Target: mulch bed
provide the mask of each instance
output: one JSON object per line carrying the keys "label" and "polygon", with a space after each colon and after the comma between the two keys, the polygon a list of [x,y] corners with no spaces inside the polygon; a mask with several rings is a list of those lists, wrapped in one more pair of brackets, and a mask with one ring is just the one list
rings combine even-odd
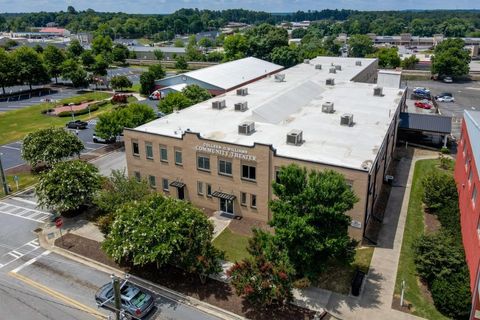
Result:
{"label": "mulch bed", "polygon": [[177,268],[169,266],[158,270],[155,265],[150,265],[139,267],[118,264],[112,260],[102,251],[98,242],[73,234],[67,234],[63,236],[63,245],[61,239],[55,240],[55,245],[65,249],[113,267],[118,268],[137,276],[151,281],[197,299],[251,319],[278,319],[282,320],[297,319],[313,319],[315,312],[310,310],[291,305],[286,308],[282,308],[274,307],[266,309],[260,309],[248,304],[239,296],[235,294],[234,288],[227,284],[209,278],[206,284],[201,284],[199,277],[195,275],[189,274]]}

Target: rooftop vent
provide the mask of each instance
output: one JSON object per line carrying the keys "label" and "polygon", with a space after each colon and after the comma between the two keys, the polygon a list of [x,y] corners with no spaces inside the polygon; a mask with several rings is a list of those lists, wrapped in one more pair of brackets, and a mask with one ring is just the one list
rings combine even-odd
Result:
{"label": "rooftop vent", "polygon": [[353,126],[353,114],[352,114],[347,113],[342,115],[340,121],[340,125],[347,126]]}
{"label": "rooftop vent", "polygon": [[285,74],[281,73],[279,74],[275,74],[274,77],[275,81],[278,82],[283,82],[285,79]]}
{"label": "rooftop vent", "polygon": [[335,69],[339,71],[343,70],[342,69],[341,65],[335,65]]}
{"label": "rooftop vent", "polygon": [[248,88],[240,88],[239,90],[238,88],[236,92],[238,96],[244,96],[248,95]]}
{"label": "rooftop vent", "polygon": [[330,73],[331,73],[335,74],[336,72],[336,68],[334,67],[330,67],[329,72]]}
{"label": "rooftop vent", "polygon": [[316,64],[315,67],[315,69],[320,70],[322,70],[322,65],[320,64]]}
{"label": "rooftop vent", "polygon": [[357,60],[355,64],[357,66],[362,66],[362,61],[361,60]]}
{"label": "rooftop vent", "polygon": [[221,110],[222,109],[226,107],[226,101],[224,100],[220,100],[216,101],[213,101],[212,104],[212,108],[215,109]]}
{"label": "rooftop vent", "polygon": [[287,135],[286,143],[290,145],[294,145],[298,146],[302,144],[303,142],[303,132],[300,130],[292,129]]}
{"label": "rooftop vent", "polygon": [[308,59],[304,59],[304,63],[306,64],[309,64],[310,62],[310,60]]}
{"label": "rooftop vent", "polygon": [[334,108],[334,104],[335,103],[328,101],[322,104],[322,112],[325,113],[333,113],[335,112]]}
{"label": "rooftop vent", "polygon": [[248,121],[241,123],[238,127],[238,133],[244,135],[251,135],[255,130],[255,123],[252,121]]}
{"label": "rooftop vent", "polygon": [[326,85],[331,86],[335,85],[335,79],[333,78],[327,78],[326,81]]}
{"label": "rooftop vent", "polygon": [[248,110],[248,105],[247,101],[242,101],[244,102],[235,103],[234,105],[234,109],[235,111],[239,111],[243,112],[247,110]]}
{"label": "rooftop vent", "polygon": [[383,88],[381,87],[375,87],[374,90],[373,94],[375,95],[373,96],[383,96]]}

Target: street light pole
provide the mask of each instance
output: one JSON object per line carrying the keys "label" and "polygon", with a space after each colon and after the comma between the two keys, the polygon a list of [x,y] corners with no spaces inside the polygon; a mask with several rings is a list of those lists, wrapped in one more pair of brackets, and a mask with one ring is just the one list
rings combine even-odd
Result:
{"label": "street light pole", "polygon": [[1,156],[4,154],[0,153],[0,174],[3,187],[5,195],[8,195],[9,193],[8,186],[5,174],[3,167],[2,160]]}
{"label": "street light pole", "polygon": [[111,275],[113,288],[114,293],[114,297],[115,311],[116,320],[120,320],[121,318],[121,300],[120,295],[121,295],[120,291],[120,287],[119,278],[113,274]]}

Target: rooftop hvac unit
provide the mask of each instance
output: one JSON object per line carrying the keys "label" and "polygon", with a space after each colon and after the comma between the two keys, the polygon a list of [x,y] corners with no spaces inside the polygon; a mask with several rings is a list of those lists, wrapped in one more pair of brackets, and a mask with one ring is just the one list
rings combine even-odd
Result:
{"label": "rooftop hvac unit", "polygon": [[279,82],[283,82],[285,79],[285,74],[281,73],[282,74],[275,74],[274,77],[275,81]]}
{"label": "rooftop hvac unit", "polygon": [[361,60],[357,60],[355,64],[357,65],[355,66],[362,66],[362,61]]}
{"label": "rooftop hvac unit", "polygon": [[375,87],[374,90],[374,96],[383,96],[383,88],[381,87]]}
{"label": "rooftop hvac unit", "polygon": [[333,78],[327,78],[326,81],[326,85],[331,86],[335,85],[335,79]]}
{"label": "rooftop hvac unit", "polygon": [[340,125],[347,126],[352,126],[353,124],[353,114],[345,113],[347,114],[343,114],[341,117]]}
{"label": "rooftop hvac unit", "polygon": [[234,105],[234,109],[235,111],[239,111],[243,112],[247,110],[248,110],[248,105],[247,101],[242,101],[244,102],[235,103]]}
{"label": "rooftop hvac unit", "polygon": [[329,70],[329,73],[331,73],[335,74],[336,72],[336,68],[335,67],[331,67]]}
{"label": "rooftop hvac unit", "polygon": [[335,69],[339,71],[343,70],[342,69],[341,65],[335,65]]}
{"label": "rooftop hvac unit", "polygon": [[310,62],[310,60],[308,59],[304,59],[304,63],[306,64],[309,64]]}
{"label": "rooftop hvac unit", "polygon": [[334,103],[328,101],[322,104],[322,112],[325,113],[333,113],[335,112],[334,107]]}
{"label": "rooftop hvac unit", "polygon": [[237,89],[237,92],[236,90],[238,96],[244,96],[248,95],[248,88],[239,88],[241,89]]}
{"label": "rooftop hvac unit", "polygon": [[322,70],[322,65],[320,64],[316,64],[315,67],[315,69],[320,70]]}
{"label": "rooftop hvac unit", "polygon": [[222,109],[226,107],[226,101],[224,100],[220,100],[216,101],[213,101],[212,104],[212,108],[215,109],[221,110]]}
{"label": "rooftop hvac unit", "polygon": [[302,144],[303,142],[303,133],[301,130],[297,130],[293,129],[295,130],[291,130],[287,135],[286,143],[290,145],[295,145],[297,146]]}
{"label": "rooftop hvac unit", "polygon": [[255,123],[251,121],[247,121],[242,123],[238,126],[238,133],[244,135],[251,135],[255,130]]}

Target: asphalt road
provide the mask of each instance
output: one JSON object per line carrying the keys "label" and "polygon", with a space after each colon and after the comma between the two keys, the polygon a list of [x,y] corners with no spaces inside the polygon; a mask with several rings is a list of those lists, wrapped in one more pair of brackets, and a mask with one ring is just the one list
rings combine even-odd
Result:
{"label": "asphalt road", "polygon": [[[0,201],[0,319],[37,320],[70,319],[105,319],[113,313],[109,310],[97,307],[94,300],[94,294],[102,285],[110,281],[110,275],[106,273],[41,248],[33,231],[51,219],[51,214],[36,207],[34,192],[30,191],[13,198],[4,199]],[[208,320],[220,319],[166,296],[156,286],[143,289],[155,296],[156,308],[145,318],[151,320],[157,319]]]}
{"label": "asphalt road", "polygon": [[77,95],[77,89],[67,88],[55,88],[58,92],[54,94],[38,97],[33,97],[29,99],[20,100],[16,101],[16,100],[4,102],[0,102],[0,112],[5,112],[19,109],[38,104],[43,103],[43,99],[47,98],[54,99],[58,100],[71,97]]}

